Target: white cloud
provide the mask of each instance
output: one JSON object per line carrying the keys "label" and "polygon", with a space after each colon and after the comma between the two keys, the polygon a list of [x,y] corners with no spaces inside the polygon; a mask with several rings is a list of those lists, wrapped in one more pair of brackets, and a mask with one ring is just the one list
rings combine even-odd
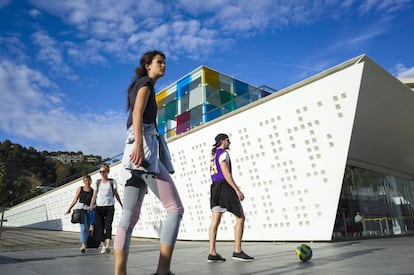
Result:
{"label": "white cloud", "polygon": [[361,29],[356,33],[353,32],[348,34],[341,34],[340,40],[328,47],[326,50],[333,51],[337,51],[338,49],[342,49],[350,47],[359,47],[363,44],[368,42],[384,34],[388,31],[387,27],[381,24],[368,29]]}
{"label": "white cloud", "polygon": [[39,72],[24,65],[18,65],[4,59],[0,64],[0,87],[2,87],[2,99],[0,103],[0,127],[3,132],[37,141],[41,141],[49,146],[71,151],[75,148],[86,153],[100,154],[105,157],[111,157],[122,152],[125,127],[125,112],[108,111],[104,114],[72,113],[65,107],[65,98],[57,90],[56,84]]}
{"label": "white cloud", "polygon": [[20,34],[11,34],[11,36],[7,36],[7,37],[0,36],[0,59],[11,59],[18,63],[24,63],[28,58],[25,52],[26,48],[25,44],[21,42],[19,35]]}
{"label": "white cloud", "polygon": [[39,16],[40,14],[41,16],[41,12],[39,10],[35,9],[31,9],[29,12],[29,14],[31,17],[35,17],[34,18]]}
{"label": "white cloud", "polygon": [[397,74],[396,78],[414,78],[414,66],[409,68],[408,68],[403,64],[397,64],[396,68]]}
{"label": "white cloud", "polygon": [[63,42],[64,46],[66,49],[66,53],[71,59],[74,63],[83,65],[86,64],[98,64],[107,67],[111,66],[108,60],[102,53],[102,48],[104,48],[106,43],[114,43],[112,42],[104,42],[94,39],[90,39],[81,44],[77,44],[72,42]]}
{"label": "white cloud", "polygon": [[33,0],[33,4],[40,9],[44,10],[60,18],[65,22],[76,27],[83,32],[96,35],[101,33],[101,26],[105,26],[106,33],[113,35],[120,34],[124,31],[130,31],[135,29],[135,24],[139,24],[142,19],[161,16],[165,13],[164,9],[164,5],[157,1],[140,0],[125,0],[121,1],[115,0],[106,0],[108,1],[94,0],[62,1],[46,0]]}
{"label": "white cloud", "polygon": [[[294,0],[290,1],[278,0],[231,0],[227,1],[211,0],[186,0],[172,1],[136,0],[110,0],[106,1],[94,0],[60,1],[48,0],[31,0],[37,9],[57,16],[64,22],[75,27],[80,37],[87,37],[87,41],[94,42],[79,41],[77,47],[71,47],[70,54],[77,57],[82,57],[82,63],[93,62],[91,63],[105,62],[105,55],[114,55],[117,59],[126,62],[132,56],[136,56],[149,49],[158,48],[166,52],[175,52],[195,59],[213,52],[213,45],[220,45],[221,51],[234,43],[238,37],[249,37],[269,31],[273,31],[288,25],[305,25],[327,19],[338,21],[342,20],[359,9],[360,16],[377,13],[390,15],[408,5],[409,0],[392,1],[388,0],[368,0],[363,2],[350,0],[310,1]],[[348,42],[355,43],[369,38],[361,36]],[[88,52],[80,56],[80,52]]]}
{"label": "white cloud", "polygon": [[68,65],[64,62],[61,51],[58,47],[58,43],[54,39],[43,32],[39,31],[32,34],[33,43],[39,47],[38,59],[46,63],[49,67],[52,73],[58,76],[65,77],[69,79],[74,80],[78,79],[78,77]]}
{"label": "white cloud", "polygon": [[[96,64],[110,67],[114,60],[128,62],[135,61],[142,52],[154,48],[162,49],[171,60],[176,56],[185,56],[192,59],[209,58],[215,53],[233,47],[240,37],[249,37],[261,32],[273,31],[288,25],[305,25],[324,20],[339,21],[354,13],[359,6],[359,16],[374,14],[391,16],[397,10],[404,8],[408,1],[372,0],[363,1],[349,0],[310,1],[294,0],[290,1],[280,0],[231,0],[227,1],[215,0],[192,0],[164,1],[142,0],[114,0],[110,1],[88,0],[65,1],[45,0],[29,0],[34,7],[30,12],[35,17],[41,13],[41,18],[51,15],[62,21],[68,28],[58,33],[39,31],[32,34],[32,41],[39,49],[37,59],[46,64],[52,76],[65,77],[72,80],[78,77],[70,65],[72,60],[75,64]],[[25,54],[27,45],[21,42],[18,34],[10,37],[0,37],[0,86],[5,97],[0,103],[0,128],[6,131],[66,148],[77,148],[86,152],[92,152],[106,156],[114,155],[120,152],[124,134],[125,115],[123,111],[100,114],[71,113],[65,105],[65,98],[60,94],[56,84],[42,73],[25,64],[33,64]],[[315,54],[302,60],[302,64],[309,64],[309,70],[303,70],[296,75],[307,77],[336,63],[325,57],[341,48],[356,47],[388,31],[382,24],[371,29],[361,30],[348,36],[341,36],[341,42],[320,51],[321,55]],[[413,69],[401,65],[397,74],[411,76]],[[34,28],[38,30],[43,28],[34,18]],[[9,1],[0,0],[0,6]]]}
{"label": "white cloud", "polygon": [[377,13],[388,16],[386,17],[388,18],[393,17],[393,15],[396,11],[406,9],[411,5],[413,4],[413,0],[364,0],[366,1],[361,1],[361,4],[359,8],[360,13],[363,15],[367,13]]}
{"label": "white cloud", "polygon": [[358,34],[354,34],[350,39],[348,39],[346,43],[349,45],[361,44],[362,43],[366,41],[371,40],[374,38],[383,34],[387,31],[387,29],[380,26],[378,26],[378,28],[368,30],[359,32]]}

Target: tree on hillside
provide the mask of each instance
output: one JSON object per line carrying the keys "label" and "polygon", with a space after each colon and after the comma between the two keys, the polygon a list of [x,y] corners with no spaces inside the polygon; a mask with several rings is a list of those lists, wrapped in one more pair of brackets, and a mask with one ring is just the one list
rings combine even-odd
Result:
{"label": "tree on hillside", "polygon": [[[56,187],[65,184],[97,169],[97,163],[82,161],[71,163],[63,164],[55,158],[64,155],[83,156],[82,151],[74,152],[63,152],[59,151],[50,153],[46,151],[38,152],[35,148],[31,147],[26,148],[18,144],[13,144],[10,140],[6,140],[0,143],[0,205],[14,205],[35,196],[44,189],[40,188],[45,186]],[[101,156],[96,156],[97,161],[101,159]]]}
{"label": "tree on hillside", "polygon": [[6,174],[4,162],[0,161],[0,207],[6,200],[7,196],[6,179]]}
{"label": "tree on hillside", "polygon": [[71,165],[69,164],[63,164],[59,162],[56,162],[55,165],[55,169],[57,177],[56,179],[56,183],[59,185],[60,185],[65,182],[65,179],[69,178],[72,174],[73,173],[73,169]]}

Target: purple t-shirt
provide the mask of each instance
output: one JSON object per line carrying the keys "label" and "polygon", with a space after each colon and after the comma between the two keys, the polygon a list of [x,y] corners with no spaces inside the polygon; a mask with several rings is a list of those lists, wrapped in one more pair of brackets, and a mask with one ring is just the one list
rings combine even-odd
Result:
{"label": "purple t-shirt", "polygon": [[[215,155],[211,157],[210,166],[210,172],[211,178],[213,182],[221,181],[225,180],[225,179],[220,166],[219,159],[221,155],[222,154],[227,152],[223,149],[220,148],[216,150]],[[228,159],[230,171],[231,173],[231,162],[229,156]]]}

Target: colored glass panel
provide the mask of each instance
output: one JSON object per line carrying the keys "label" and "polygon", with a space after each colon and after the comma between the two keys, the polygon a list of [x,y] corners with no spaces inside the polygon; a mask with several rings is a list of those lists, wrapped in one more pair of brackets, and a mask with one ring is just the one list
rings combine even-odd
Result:
{"label": "colored glass panel", "polygon": [[186,131],[190,129],[190,118],[191,114],[190,111],[187,111],[177,116],[177,124],[176,133],[179,134]]}
{"label": "colored glass panel", "polygon": [[176,129],[174,128],[175,129],[170,129],[166,132],[166,136],[167,138],[171,137],[176,136]]}
{"label": "colored glass panel", "polygon": [[221,105],[220,94],[220,90],[212,87],[207,86],[206,89],[206,103],[211,104],[209,105],[219,106]]}
{"label": "colored glass panel", "polygon": [[160,110],[159,109],[157,116],[157,124],[161,124],[166,122],[165,114],[165,110],[164,108]]}
{"label": "colored glass panel", "polygon": [[190,110],[191,114],[190,119],[190,127],[193,128],[194,126],[198,126],[198,125],[202,124],[203,120],[203,105],[200,105]]}
{"label": "colored glass panel", "polygon": [[204,103],[203,101],[204,99],[204,91],[203,87],[199,86],[191,90],[189,97],[189,104],[188,109],[190,109],[194,107]]}
{"label": "colored glass panel", "polygon": [[165,123],[158,123],[157,125],[158,133],[162,135],[163,134],[166,132],[166,127]]}
{"label": "colored glass panel", "polygon": [[181,99],[181,98],[184,94],[188,93],[190,89],[191,75],[189,75],[182,79],[177,82],[177,99]]}
{"label": "colored glass panel", "polygon": [[196,76],[192,75],[192,80],[190,84],[190,91],[192,91],[192,90],[202,86],[201,83],[201,74],[200,76]]}
{"label": "colored glass panel", "polygon": [[239,96],[235,98],[235,102],[236,108],[239,108],[246,105],[250,103],[251,101],[250,99],[245,97],[246,96]]}
{"label": "colored glass panel", "polygon": [[227,110],[231,111],[236,109],[236,104],[234,98],[236,97],[232,94],[227,92],[221,91],[220,94],[220,98],[222,107],[226,109]]}
{"label": "colored glass panel", "polygon": [[189,100],[190,96],[188,92],[184,94],[183,94],[180,100],[179,99],[180,105],[179,113],[180,111],[180,113],[188,111],[189,107]]}
{"label": "colored glass panel", "polygon": [[207,122],[215,119],[221,116],[222,115],[221,110],[221,108],[213,105],[207,104],[205,104],[204,113],[204,119],[203,117],[204,122]]}
{"label": "colored glass panel", "polygon": [[234,93],[233,90],[233,79],[229,77],[224,75],[220,75],[220,90]]}
{"label": "colored glass panel", "polygon": [[221,105],[223,105],[234,99],[235,97],[234,95],[228,92],[222,91],[220,91],[220,101]]}
{"label": "colored glass panel", "polygon": [[174,119],[176,117],[177,113],[177,100],[173,100],[175,101],[168,102],[165,107],[165,116],[164,114],[165,120]]}
{"label": "colored glass panel", "polygon": [[237,95],[241,95],[249,92],[249,85],[243,82],[236,80],[235,79],[233,83],[234,87],[234,93]]}
{"label": "colored glass panel", "polygon": [[203,67],[202,79],[202,83],[205,84],[207,84],[217,89],[220,88],[219,73],[215,71],[209,69],[205,67]]}
{"label": "colored glass panel", "polygon": [[165,102],[166,97],[167,99],[168,91],[166,90],[164,90],[156,94],[156,100],[158,108],[161,108]]}

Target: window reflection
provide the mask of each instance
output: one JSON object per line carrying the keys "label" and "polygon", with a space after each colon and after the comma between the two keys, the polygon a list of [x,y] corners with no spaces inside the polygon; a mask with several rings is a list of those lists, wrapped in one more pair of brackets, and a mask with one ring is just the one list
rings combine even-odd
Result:
{"label": "window reflection", "polygon": [[[386,175],[376,172],[352,166],[347,166],[345,173],[341,194],[333,235],[333,239],[350,238],[362,236],[369,237],[380,237],[394,235],[403,235],[414,232],[414,211],[413,207],[414,187],[414,181],[394,176]],[[361,231],[357,229],[362,225]],[[357,222],[360,220],[361,224]]]}

